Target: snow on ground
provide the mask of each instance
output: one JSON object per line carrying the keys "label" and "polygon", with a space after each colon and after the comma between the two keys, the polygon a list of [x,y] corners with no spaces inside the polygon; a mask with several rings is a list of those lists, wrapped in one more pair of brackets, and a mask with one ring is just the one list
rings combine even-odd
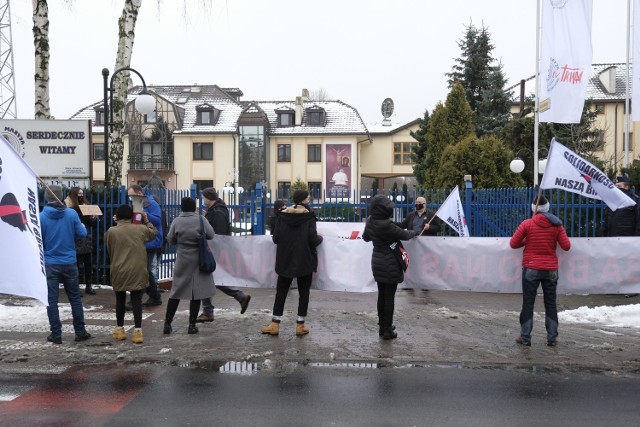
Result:
{"label": "snow on ground", "polygon": [[559,321],[567,323],[594,324],[610,327],[640,328],[640,304],[626,305],[612,307],[608,306],[594,307],[595,308],[582,307],[572,310],[567,310],[559,313]]}

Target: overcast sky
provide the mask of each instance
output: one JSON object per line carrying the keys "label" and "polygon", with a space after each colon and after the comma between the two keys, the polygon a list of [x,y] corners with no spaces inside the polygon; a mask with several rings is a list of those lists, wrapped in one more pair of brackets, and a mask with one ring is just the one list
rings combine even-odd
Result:
{"label": "overcast sky", "polygon": [[[493,56],[501,60],[510,85],[535,73],[536,0],[384,0],[325,0],[318,2],[299,0],[212,0],[208,9],[201,7],[203,0],[163,0],[158,8],[156,0],[144,0],[137,24],[132,66],[142,74],[148,84],[216,84],[222,87],[238,87],[244,92],[243,100],[294,100],[302,88],[327,90],[330,99],[338,99],[358,109],[366,123],[381,122],[380,104],[387,96],[395,101],[394,122],[404,123],[422,116],[427,108],[430,112],[439,100],[444,100],[448,91],[444,74],[452,69],[453,59],[461,55],[457,43],[470,22],[488,27],[495,47]],[[102,67],[113,71],[117,46],[117,22],[125,0],[74,0],[71,7],[62,0],[49,0],[51,60],[51,112],[58,119],[67,119],[79,109],[102,98]],[[11,6],[18,118],[33,119],[34,89],[34,57],[31,0],[11,0]],[[626,62],[626,0],[594,0],[593,27],[594,63]],[[134,75],[134,84],[141,83]],[[185,1],[190,7],[184,12]]]}

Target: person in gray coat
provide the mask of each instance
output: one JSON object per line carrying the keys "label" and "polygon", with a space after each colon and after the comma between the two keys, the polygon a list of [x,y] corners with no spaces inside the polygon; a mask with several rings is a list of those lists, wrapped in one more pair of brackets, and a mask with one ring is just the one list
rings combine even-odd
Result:
{"label": "person in gray coat", "polygon": [[[200,234],[201,215],[196,213],[196,201],[189,197],[183,197],[181,203],[181,213],[171,224],[167,238],[168,242],[177,246],[177,254],[174,269],[173,284],[170,292],[164,326],[164,334],[169,334],[173,331],[171,324],[178,307],[180,299],[190,299],[189,321],[188,334],[194,334],[198,333],[196,322],[202,299],[212,297],[215,292],[215,286],[213,275],[209,273],[204,273],[199,270],[199,253],[198,238]],[[202,224],[207,239],[211,240],[214,236],[214,230],[207,220],[203,219]]]}
{"label": "person in gray coat", "polygon": [[400,240],[409,240],[418,234],[412,230],[403,230],[391,220],[394,206],[393,202],[383,195],[375,195],[370,202],[370,215],[367,219],[362,237],[364,241],[373,243],[371,266],[373,275],[377,283],[378,291],[377,309],[379,320],[379,336],[386,340],[397,338],[393,322],[395,295],[398,284],[404,280],[404,272],[393,252],[390,245]]}

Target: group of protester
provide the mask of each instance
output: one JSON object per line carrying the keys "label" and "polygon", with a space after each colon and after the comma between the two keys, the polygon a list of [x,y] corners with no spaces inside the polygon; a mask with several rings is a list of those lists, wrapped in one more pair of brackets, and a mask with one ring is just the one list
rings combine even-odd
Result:
{"label": "group of protester", "polygon": [[[142,343],[142,305],[162,305],[157,282],[157,260],[163,237],[161,211],[157,202],[138,185],[133,185],[127,190],[130,196],[144,196],[143,211],[136,221],[130,204],[120,205],[114,217],[115,226],[108,229],[105,235],[105,244],[111,261],[110,278],[116,297],[116,326],[112,335],[115,340],[125,340],[124,317],[126,306],[126,293],[130,292],[134,321],[133,343]],[[215,234],[231,235],[231,223],[228,209],[213,187],[202,190],[203,201],[207,208],[204,218],[196,211],[196,200],[185,196],[181,201],[181,213],[171,224],[165,239],[177,247],[172,288],[169,295],[163,333],[172,334],[172,323],[181,299],[190,300],[188,334],[198,334],[197,323],[214,321],[212,301],[216,288],[238,300],[243,314],[247,309],[251,296],[238,289],[216,285],[212,274],[201,272],[198,267],[198,238],[203,233],[209,241]],[[278,335],[288,292],[295,277],[299,295],[295,334],[301,336],[310,333],[305,321],[308,310],[312,277],[318,266],[318,247],[324,239],[318,233],[308,190],[296,190],[293,195],[293,205],[289,206],[283,201],[276,201],[270,223],[272,241],[277,245],[275,267],[278,278],[271,322],[260,330],[263,334]],[[69,209],[61,202],[62,190],[59,186],[48,186],[45,196],[46,205],[41,214],[41,221],[49,297],[48,313],[51,330],[48,341],[58,344],[62,342],[58,305],[59,282],[63,284],[71,305],[76,342],[92,338],[85,328],[79,288],[77,264],[83,255],[75,246],[88,236],[86,229],[95,218],[83,216],[78,208],[83,202],[81,190],[71,189],[66,201]],[[542,286],[544,297],[547,345],[556,346],[558,332],[558,320],[556,298],[558,267],[557,246],[566,251],[570,250],[571,244],[560,219],[549,212],[550,202],[540,192],[531,205],[533,216],[519,225],[510,240],[510,246],[515,249],[524,247],[522,262],[522,308],[520,314],[520,333],[515,342],[530,347],[533,324],[533,312],[537,289]],[[373,243],[371,269],[378,288],[377,310],[380,337],[388,341],[398,336],[393,322],[396,290],[404,278],[404,268],[394,253],[395,243],[422,235],[436,235],[441,229],[441,221],[427,208],[425,197],[417,197],[414,210],[401,222],[392,221],[394,203],[382,194],[372,198],[362,240]],[[605,212],[605,228],[606,236],[640,235],[640,206]],[[618,177],[618,187],[637,202],[638,198],[633,194],[627,177]],[[86,294],[93,292],[83,259],[85,267]],[[142,304],[142,294],[146,291],[150,298]],[[203,312],[198,316],[202,301]]]}

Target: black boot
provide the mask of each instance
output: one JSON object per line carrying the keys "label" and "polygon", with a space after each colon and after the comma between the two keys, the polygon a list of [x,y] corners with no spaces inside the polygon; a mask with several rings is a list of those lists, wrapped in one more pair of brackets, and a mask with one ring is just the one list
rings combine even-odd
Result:
{"label": "black boot", "polygon": [[199,330],[198,329],[195,323],[190,323],[188,329],[188,334],[197,334]]}
{"label": "black boot", "polygon": [[85,294],[90,295],[95,295],[96,293],[96,292],[89,283],[85,287]]}
{"label": "black boot", "polygon": [[164,324],[163,333],[168,335],[172,333],[172,329],[171,322],[166,320],[165,320]]}
{"label": "black boot", "polygon": [[[381,325],[379,328],[379,336],[382,337],[383,337],[384,333],[384,329]],[[396,328],[395,325],[392,325],[391,328],[392,331],[395,331]]]}
{"label": "black boot", "polygon": [[397,338],[397,333],[393,330],[396,329],[392,326],[390,326],[386,328],[385,329],[382,336],[382,338],[385,340],[389,340]]}

